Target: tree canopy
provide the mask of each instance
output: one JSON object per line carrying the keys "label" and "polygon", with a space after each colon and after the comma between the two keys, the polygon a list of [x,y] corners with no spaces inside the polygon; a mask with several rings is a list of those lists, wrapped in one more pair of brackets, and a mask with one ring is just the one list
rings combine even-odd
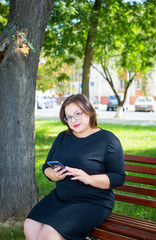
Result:
{"label": "tree canopy", "polygon": [[[154,63],[155,52],[156,20],[156,14],[155,2],[151,0],[140,2],[131,1],[127,2],[121,0],[111,1],[101,1],[100,17],[99,15],[96,37],[92,45],[94,52],[94,56],[93,61],[102,64],[106,67],[108,63],[113,62],[114,67],[123,69],[132,73],[132,78],[138,72],[144,73],[150,70]],[[48,26],[44,45],[45,53],[53,57],[61,57],[66,63],[74,63],[76,57],[85,58],[85,50],[88,34],[91,24],[91,20],[93,16],[93,5],[95,1],[73,1],[67,0],[69,1],[63,1],[55,2],[50,21]]]}
{"label": "tree canopy", "polygon": [[[98,24],[95,38],[92,43],[89,43],[93,50],[93,58],[91,60],[101,64],[106,67],[108,63],[113,62],[113,66],[118,69],[122,68],[123,70],[131,72],[132,77],[138,72],[144,73],[150,70],[154,63],[156,50],[155,42],[156,30],[156,4],[154,0],[138,1],[140,2],[132,1],[126,1],[119,0],[113,1],[103,0],[99,0],[101,3],[100,13],[98,19]],[[71,1],[73,0],[59,1],[55,1],[51,16],[46,31],[44,45],[44,56],[53,59],[55,59],[53,63],[56,69],[59,70],[62,63],[73,64],[77,58],[84,59],[88,53],[85,51],[87,43],[87,38],[91,28],[92,20],[95,16],[94,9],[94,5],[96,1],[87,0]],[[54,75],[48,79],[52,82],[51,86],[58,82],[56,75],[59,79],[68,79],[69,75],[67,74],[60,76],[54,73]],[[47,87],[50,86],[47,77]],[[39,69],[39,75],[43,69]],[[42,84],[45,90],[46,84]],[[47,68],[47,62],[46,64],[46,70]],[[38,79],[41,80],[40,76]]]}
{"label": "tree canopy", "polygon": [[5,3],[5,5],[1,0],[0,2],[0,33],[1,33],[5,26],[6,26],[9,12],[9,5]]}

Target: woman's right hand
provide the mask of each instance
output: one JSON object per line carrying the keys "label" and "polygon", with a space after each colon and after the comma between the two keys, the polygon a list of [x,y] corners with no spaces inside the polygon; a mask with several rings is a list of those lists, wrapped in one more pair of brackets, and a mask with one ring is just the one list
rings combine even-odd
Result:
{"label": "woman's right hand", "polygon": [[53,181],[58,181],[62,180],[67,176],[67,172],[65,168],[61,169],[61,167],[57,166],[59,167],[55,167],[54,169],[50,167],[45,169],[45,175]]}

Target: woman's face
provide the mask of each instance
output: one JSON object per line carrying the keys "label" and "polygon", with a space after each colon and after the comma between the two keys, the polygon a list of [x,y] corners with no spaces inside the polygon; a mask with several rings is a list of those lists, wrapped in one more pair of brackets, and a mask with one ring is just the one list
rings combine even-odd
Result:
{"label": "woman's face", "polygon": [[71,103],[65,107],[65,113],[67,118],[70,119],[71,122],[68,122],[68,125],[73,131],[74,132],[78,134],[83,133],[85,134],[91,127],[90,126],[90,117],[84,113],[81,112],[83,112],[80,107],[76,104],[75,103]]}

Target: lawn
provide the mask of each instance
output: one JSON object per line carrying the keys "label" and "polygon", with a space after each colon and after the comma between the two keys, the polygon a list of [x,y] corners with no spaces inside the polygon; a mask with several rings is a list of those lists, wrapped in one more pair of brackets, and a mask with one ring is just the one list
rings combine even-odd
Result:
{"label": "lawn", "polygon": [[[106,124],[102,123],[104,124],[99,124],[99,127],[110,131],[114,133],[120,140],[122,144],[125,154],[139,155],[148,156],[156,156],[155,140],[156,132],[156,128],[153,126],[147,126],[149,127],[143,126],[126,125],[112,124]],[[48,120],[36,120],[36,177],[39,190],[40,198],[51,191],[51,190],[55,185],[46,179],[42,172],[42,166],[45,160],[49,150],[54,140],[58,133],[66,129],[66,127],[62,125],[60,121]],[[128,204],[119,203],[117,202],[114,208],[114,212],[131,215],[139,218],[143,218],[149,220],[156,221],[156,210],[149,208],[149,209],[139,206],[132,205]],[[23,231],[23,227],[16,227],[8,228],[2,227],[4,228],[0,228],[0,240],[20,240],[24,239]]]}

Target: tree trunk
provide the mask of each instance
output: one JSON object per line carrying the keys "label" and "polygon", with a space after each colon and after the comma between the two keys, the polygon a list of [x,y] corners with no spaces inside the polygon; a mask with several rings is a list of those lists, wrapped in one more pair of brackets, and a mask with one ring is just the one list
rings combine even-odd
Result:
{"label": "tree trunk", "polygon": [[117,108],[115,118],[122,118],[123,114],[123,106],[117,106]]}
{"label": "tree trunk", "polygon": [[93,51],[94,49],[93,44],[95,40],[96,31],[97,31],[98,20],[100,12],[101,6],[101,0],[96,0],[93,8],[93,12],[91,22],[90,29],[88,33],[87,42],[86,44],[85,55],[83,67],[82,85],[82,93],[89,97],[89,85],[90,71],[93,55]]}
{"label": "tree trunk", "polygon": [[35,115],[34,116],[35,104],[36,76],[40,52],[44,38],[44,34],[52,8],[53,0],[29,0],[25,1],[21,0],[11,0],[8,23],[0,37],[0,121],[0,193],[0,221],[5,221],[8,217],[17,216],[25,216],[37,201],[38,199],[38,191],[35,176],[35,129],[34,125]]}

